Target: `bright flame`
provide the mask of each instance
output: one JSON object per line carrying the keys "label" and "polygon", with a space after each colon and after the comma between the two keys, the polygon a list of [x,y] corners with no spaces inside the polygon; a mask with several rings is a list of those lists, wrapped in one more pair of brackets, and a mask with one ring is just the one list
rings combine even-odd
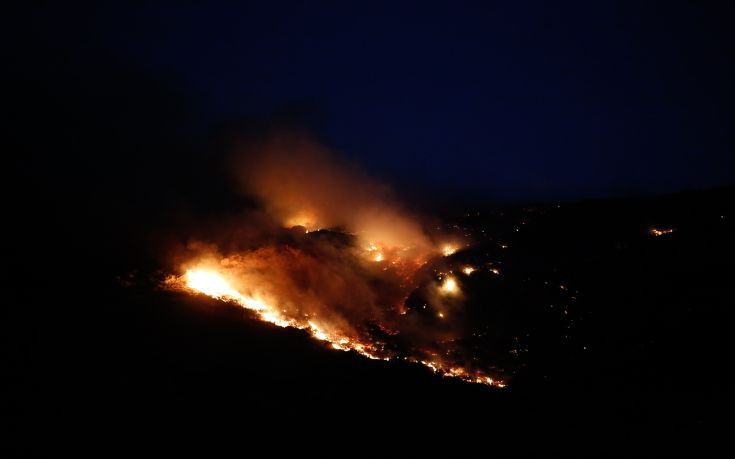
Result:
{"label": "bright flame", "polygon": [[[316,339],[327,342],[335,349],[345,351],[354,351],[370,359],[391,360],[372,344],[360,342],[354,338],[329,331],[312,320],[299,320],[295,318],[284,318],[280,311],[268,304],[253,297],[245,295],[229,284],[226,276],[215,270],[204,268],[188,269],[182,277],[171,276],[165,284],[170,288],[183,289],[204,294],[213,298],[236,303],[242,307],[253,311],[264,321],[283,327],[291,327],[308,331]],[[408,361],[420,363],[428,367],[436,373],[445,376],[457,377],[466,381],[499,387],[504,387],[504,382],[482,375],[473,374],[460,367],[450,367],[441,362],[420,360],[407,357]],[[454,277],[446,277],[441,287],[442,292],[455,293],[459,291],[459,287]],[[437,315],[442,319],[445,313],[441,312]]]}
{"label": "bright flame", "polygon": [[218,298],[236,298],[240,296],[239,292],[232,288],[222,276],[213,271],[197,270],[190,270],[186,272],[186,280],[189,287],[213,297]]}
{"label": "bright flame", "polygon": [[212,297],[225,300],[238,302],[249,309],[257,311],[263,311],[269,309],[265,304],[255,299],[246,297],[230,286],[228,282],[220,275],[214,271],[202,270],[190,270],[186,272],[186,283],[188,287]]}
{"label": "bright flame", "polygon": [[453,294],[459,292],[459,287],[456,281],[453,277],[447,277],[443,282],[440,288],[443,293],[449,294]]}
{"label": "bright flame", "polygon": [[[184,286],[189,289],[220,300],[232,301],[247,309],[254,311],[264,321],[283,327],[290,327],[307,330],[316,339],[329,342],[333,348],[345,351],[353,350],[371,359],[387,359],[376,354],[371,346],[356,341],[348,337],[329,332],[313,321],[300,322],[294,319],[283,318],[280,311],[269,305],[252,297],[244,295],[230,285],[222,274],[210,269],[193,269],[187,270],[183,278]],[[176,285],[176,279],[174,279],[170,285]]]}
{"label": "bright flame", "polygon": [[475,268],[471,266],[467,266],[463,268],[462,271],[464,274],[468,275],[473,274],[471,273],[475,271]]}
{"label": "bright flame", "polygon": [[373,261],[378,262],[379,262],[383,261],[385,257],[384,256],[379,247],[373,243],[370,243],[367,249],[366,249],[369,254],[371,254]]}
{"label": "bright flame", "polygon": [[441,253],[442,251],[443,256],[449,256],[453,254],[457,251],[457,248],[453,245],[449,244],[445,244],[442,248]]}
{"label": "bright flame", "polygon": [[223,276],[215,271],[204,269],[196,269],[194,270],[188,270],[185,275],[185,283],[188,288],[214,298],[226,301],[233,301],[245,308],[257,312],[262,320],[284,327],[292,325],[292,321],[283,319],[278,311],[261,301],[252,297],[245,296],[231,286]]}

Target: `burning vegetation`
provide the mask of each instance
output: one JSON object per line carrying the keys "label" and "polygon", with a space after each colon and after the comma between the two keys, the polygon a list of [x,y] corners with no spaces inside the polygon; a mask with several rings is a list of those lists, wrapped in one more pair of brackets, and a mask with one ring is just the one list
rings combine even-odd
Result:
{"label": "burning vegetation", "polygon": [[[397,359],[421,364],[442,375],[499,387],[504,387],[502,371],[479,362],[472,348],[463,344],[467,328],[462,318],[462,281],[450,271],[436,275],[436,268],[461,249],[455,238],[448,242],[448,235],[427,232],[426,220],[408,212],[398,205],[387,188],[369,179],[353,166],[338,162],[318,144],[303,136],[275,136],[262,142],[240,145],[246,152],[235,162],[243,192],[255,197],[265,211],[253,212],[238,222],[223,224],[185,244],[175,254],[175,273],[168,277],[166,287],[204,295],[238,305],[251,311],[260,319],[278,326],[302,329],[337,350],[356,352],[368,358],[386,360]],[[466,277],[475,271],[474,266],[457,266]],[[418,308],[408,299],[417,295],[425,299]]]}
{"label": "burning vegetation", "polygon": [[673,233],[676,229],[669,227],[650,227],[649,229],[649,233],[653,236],[658,237],[666,235]]}

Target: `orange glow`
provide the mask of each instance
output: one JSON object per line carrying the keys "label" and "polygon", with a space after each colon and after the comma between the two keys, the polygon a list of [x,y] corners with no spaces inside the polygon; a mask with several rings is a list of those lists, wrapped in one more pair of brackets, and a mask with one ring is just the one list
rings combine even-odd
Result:
{"label": "orange glow", "polygon": [[187,286],[192,289],[198,291],[214,298],[219,299],[238,302],[248,308],[257,311],[263,311],[269,308],[263,303],[254,299],[245,297],[229,285],[229,284],[221,275],[214,271],[204,270],[188,270],[185,275]]}
{"label": "orange glow", "polygon": [[672,233],[676,230],[673,228],[659,228],[651,227],[649,230],[649,234],[650,234],[657,237]]}
{"label": "orange glow", "polygon": [[464,274],[468,275],[472,274],[475,270],[475,268],[471,266],[467,266],[463,268],[462,271]]}
{"label": "orange glow", "polygon": [[455,294],[459,292],[459,287],[457,281],[453,277],[449,276],[450,277],[445,278],[441,285],[440,289],[441,289],[442,293],[447,294]]}
{"label": "orange glow", "polygon": [[446,244],[442,247],[441,252],[443,256],[449,256],[453,254],[457,251],[457,247],[451,244]]}
{"label": "orange glow", "polygon": [[[281,327],[291,327],[304,330],[316,339],[326,342],[334,349],[344,351],[353,351],[367,358],[379,360],[390,360],[392,356],[368,342],[362,342],[358,338],[346,335],[315,319],[289,317],[268,303],[254,296],[244,294],[232,285],[227,275],[219,270],[206,267],[189,268],[182,276],[172,276],[168,278],[165,285],[169,288],[183,290],[193,293],[199,293],[222,301],[231,302],[254,312],[262,320]],[[441,361],[431,361],[406,358],[405,360],[426,366],[439,375],[459,378],[465,381],[498,387],[504,387],[504,382],[455,366],[449,366]],[[442,291],[448,294],[459,293],[459,287],[455,279],[450,276],[445,279],[441,287]],[[437,317],[444,318],[446,313],[439,312]]]}
{"label": "orange glow", "polygon": [[385,259],[384,255],[378,245],[375,244],[371,242],[366,250],[371,257],[373,261],[377,262],[381,262]]}
{"label": "orange glow", "polygon": [[302,212],[291,216],[284,221],[284,226],[289,228],[297,226],[301,226],[305,227],[308,231],[312,231],[318,229],[317,224],[317,219],[311,214],[306,212]]}

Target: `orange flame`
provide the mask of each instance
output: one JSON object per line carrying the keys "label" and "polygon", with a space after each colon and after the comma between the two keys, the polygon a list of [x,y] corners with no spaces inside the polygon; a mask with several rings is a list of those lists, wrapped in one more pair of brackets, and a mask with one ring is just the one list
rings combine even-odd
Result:
{"label": "orange flame", "polygon": [[[362,342],[354,338],[331,330],[319,323],[317,319],[300,320],[290,317],[286,317],[277,309],[261,299],[243,294],[231,285],[226,276],[217,270],[203,267],[188,270],[181,276],[173,276],[168,278],[166,284],[170,288],[179,289],[194,293],[202,294],[221,301],[232,302],[255,313],[263,321],[282,327],[291,327],[308,331],[312,337],[330,344],[333,349],[345,351],[354,351],[363,356],[371,359],[386,360],[391,360],[371,344]],[[404,360],[424,365],[434,372],[443,376],[460,378],[465,381],[498,387],[505,387],[504,382],[460,367],[450,366],[438,361],[420,360],[408,357]],[[455,280],[451,277],[446,279],[442,288],[455,293],[458,287]]]}

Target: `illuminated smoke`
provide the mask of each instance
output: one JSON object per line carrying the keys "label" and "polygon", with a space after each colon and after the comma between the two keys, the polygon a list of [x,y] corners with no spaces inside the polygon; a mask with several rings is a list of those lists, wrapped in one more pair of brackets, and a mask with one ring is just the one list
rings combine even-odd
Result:
{"label": "illuminated smoke", "polygon": [[404,210],[397,203],[388,187],[371,179],[354,166],[336,159],[333,154],[306,135],[294,133],[274,135],[259,143],[242,146],[235,162],[238,177],[243,191],[260,199],[271,214],[286,226],[303,226],[309,231],[324,228],[338,228],[357,235],[365,244],[379,242],[390,247],[413,248],[428,250],[431,244],[417,218]]}
{"label": "illuminated smoke", "polygon": [[[425,233],[420,219],[402,208],[385,186],[370,179],[353,166],[338,161],[325,149],[307,137],[289,133],[242,146],[234,163],[242,190],[260,201],[264,212],[253,211],[238,219],[228,219],[210,227],[175,254],[177,273],[169,276],[168,287],[204,294],[249,309],[262,320],[278,325],[302,329],[336,349],[356,352],[373,359],[401,359],[422,364],[441,374],[502,387],[503,381],[477,365],[470,349],[463,349],[460,344],[464,325],[450,312],[461,306],[462,294],[458,280],[452,276],[437,281],[425,268],[458,250],[457,245],[435,242]],[[412,311],[405,305],[409,296],[415,291],[426,291],[426,301],[433,313]]]}

